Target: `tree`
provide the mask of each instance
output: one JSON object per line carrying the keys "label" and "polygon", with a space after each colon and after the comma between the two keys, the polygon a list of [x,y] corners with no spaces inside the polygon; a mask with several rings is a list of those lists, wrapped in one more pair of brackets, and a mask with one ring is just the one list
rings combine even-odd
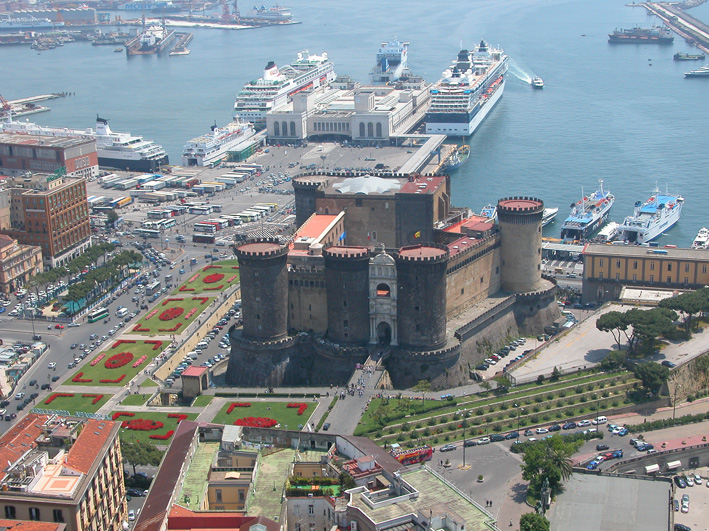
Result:
{"label": "tree", "polygon": [[526,513],[520,517],[520,531],[550,531],[550,522],[542,515],[535,513]]}
{"label": "tree", "polygon": [[550,378],[550,381],[554,382],[558,381],[561,375],[561,371],[555,365]]}
{"label": "tree", "polygon": [[609,371],[617,369],[621,367],[625,364],[627,359],[627,355],[625,352],[618,350],[610,352],[601,362],[600,365],[601,370],[608,372]]}
{"label": "tree", "polygon": [[691,328],[693,315],[705,310],[709,309],[709,288],[705,287],[698,290],[690,292],[686,292],[674,297],[662,300],[659,304],[660,307],[680,312],[685,315],[684,322],[685,329],[688,335],[691,333]]}
{"label": "tree", "polygon": [[675,326],[674,322],[678,317],[675,312],[666,308],[659,307],[644,311],[635,309],[627,312],[627,314],[633,327],[633,333],[637,341],[635,347],[640,340],[644,341],[647,352],[652,352],[657,338],[668,334],[675,330]]}
{"label": "tree", "polygon": [[414,391],[423,393],[422,394],[423,400],[425,400],[425,393],[431,391],[431,385],[430,381],[426,380],[420,380],[413,388]]}
{"label": "tree", "polygon": [[163,453],[153,445],[144,443],[138,441],[132,442],[126,442],[122,440],[121,443],[122,461],[131,465],[133,469],[133,476],[136,472],[136,466],[159,466],[162,459]]}
{"label": "tree", "polygon": [[610,332],[618,346],[619,351],[621,348],[621,333],[625,333],[627,330],[629,325],[626,321],[624,312],[614,311],[610,311],[600,316],[596,322],[596,328],[601,331],[606,332]]}
{"label": "tree", "polygon": [[572,472],[572,467],[570,456],[575,452],[582,441],[568,442],[558,435],[527,445],[524,450],[523,462],[521,466],[524,479],[530,481],[529,489],[537,493],[544,479],[548,480],[552,493],[556,493],[560,489],[562,481],[568,479]]}
{"label": "tree", "polygon": [[106,224],[107,228],[113,228],[115,225],[115,223],[118,219],[118,214],[114,211],[116,210],[109,210],[107,213],[107,217]]}
{"label": "tree", "polygon": [[634,369],[635,376],[641,380],[644,387],[654,394],[658,393],[660,388],[667,380],[669,376],[669,368],[653,362],[647,362],[636,365]]}

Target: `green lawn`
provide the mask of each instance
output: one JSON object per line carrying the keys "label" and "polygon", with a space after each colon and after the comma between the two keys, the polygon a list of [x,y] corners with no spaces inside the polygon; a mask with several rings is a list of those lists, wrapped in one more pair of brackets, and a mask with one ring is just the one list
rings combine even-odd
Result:
{"label": "green lawn", "polygon": [[[216,262],[211,266],[203,266],[199,268],[195,268],[191,271],[186,271],[184,276],[188,280],[171,293],[177,295],[186,296],[190,294],[210,293],[211,292],[218,293],[239,282],[239,270],[233,268],[238,266],[238,260],[233,259]],[[205,283],[204,279],[208,276],[213,274],[218,274],[225,275],[219,281],[211,283]],[[207,289],[219,287],[223,285],[223,289]],[[188,281],[193,278],[192,282]],[[230,281],[231,277],[235,277]]]}
{"label": "green lawn", "polygon": [[128,406],[140,406],[144,405],[148,398],[149,398],[150,394],[145,394],[139,393],[141,394],[132,394],[127,396],[121,401],[121,405]]}
{"label": "green lawn", "polygon": [[192,407],[204,407],[211,403],[215,396],[211,395],[201,395],[197,397],[192,405]]}
{"label": "green lawn", "polygon": [[[147,431],[129,429],[121,427],[119,435],[122,440],[128,442],[139,442],[147,444],[165,445],[166,446],[170,444],[171,438],[165,440],[155,439],[151,439],[150,435],[166,435],[170,430],[175,431],[177,428],[178,418],[168,418],[168,413],[140,412],[135,411],[133,417],[125,416],[116,417],[116,421],[131,421],[141,419],[156,421],[163,423],[163,427],[159,429]],[[187,420],[193,420],[198,416],[195,413],[187,414]]]}
{"label": "green lawn", "polygon": [[[70,378],[63,383],[67,385],[114,386],[124,386],[139,372],[144,369],[170,344],[166,340],[154,350],[155,345],[144,341],[137,341],[133,343],[121,343],[117,341],[110,344],[109,348],[93,358],[92,362],[101,356],[104,356],[94,367],[89,362]],[[133,360],[122,367],[109,369],[104,365],[112,356],[124,352],[128,352],[133,355]],[[127,375],[119,382],[99,382],[105,379],[116,380],[123,374]],[[148,356],[138,367],[132,367],[142,356]],[[74,381],[74,378],[91,381]]]}
{"label": "green lawn", "polygon": [[158,384],[151,379],[146,379],[139,385],[142,387],[158,387]]}
{"label": "green lawn", "polygon": [[[52,393],[45,399],[37,403],[36,409],[45,409],[67,411],[71,414],[79,412],[95,413],[99,409],[114,395],[110,394],[103,394],[96,404],[91,403],[95,400],[96,396],[85,396],[81,393]],[[52,400],[50,404],[45,403],[54,395],[72,394],[74,396],[57,396]]]}
{"label": "green lawn", "polygon": [[[257,402],[253,400],[236,398],[228,400],[211,422],[219,424],[225,424],[232,425],[238,419],[246,417],[264,417],[274,419],[284,428],[295,430],[300,425],[305,425],[316,405],[316,402],[308,401],[301,399],[290,402]],[[304,403],[308,406],[302,415],[298,415],[298,408],[287,408],[287,403]],[[251,403],[251,407],[235,407],[231,413],[227,413],[230,403]]]}
{"label": "green lawn", "polygon": [[[144,335],[162,335],[179,334],[196,319],[203,311],[209,307],[213,299],[208,297],[205,302],[203,297],[196,297],[184,294],[179,297],[174,297],[166,299],[155,306],[142,318],[128,330],[132,333],[138,333]],[[174,308],[180,308],[183,310],[181,314],[170,320],[164,321],[159,318],[163,313]],[[170,329],[181,323],[180,327],[174,331]],[[196,311],[188,318],[186,318],[194,308]]]}

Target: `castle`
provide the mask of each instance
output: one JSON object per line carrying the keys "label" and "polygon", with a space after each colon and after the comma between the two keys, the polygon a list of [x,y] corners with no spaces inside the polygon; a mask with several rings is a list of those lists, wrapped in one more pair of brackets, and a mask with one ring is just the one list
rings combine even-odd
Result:
{"label": "castle", "polygon": [[553,280],[541,277],[542,200],[518,196],[498,201],[496,222],[451,205],[450,178],[443,175],[351,175],[318,172],[294,178],[297,231],[286,246],[275,240],[248,241],[235,246],[241,273],[243,328],[230,330],[232,349],[226,376],[228,384],[240,386],[262,386],[346,384],[357,365],[367,361],[385,364],[391,384],[401,389],[427,378],[437,389],[467,383],[476,364],[519,334],[538,334],[559,317]]}

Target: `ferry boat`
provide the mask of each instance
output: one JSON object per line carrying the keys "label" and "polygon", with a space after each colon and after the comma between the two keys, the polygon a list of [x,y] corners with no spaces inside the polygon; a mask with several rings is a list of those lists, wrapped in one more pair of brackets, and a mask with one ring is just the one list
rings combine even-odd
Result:
{"label": "ferry boat", "polygon": [[184,148],[182,162],[183,166],[207,166],[217,163],[226,158],[230,150],[239,150],[239,145],[244,144],[255,135],[255,130],[253,124],[236,119],[223,127],[211,126],[211,132],[188,141]]}
{"label": "ferry boat", "polygon": [[599,189],[590,196],[584,196],[578,201],[571,205],[571,213],[562,226],[561,235],[562,240],[585,240],[601,226],[606,220],[614,202],[614,196],[608,191],[603,189],[603,179],[599,180]]}
{"label": "ferry boat", "polygon": [[632,243],[642,244],[647,243],[656,238],[669,229],[679,220],[685,199],[679,195],[661,194],[657,186],[651,197],[645,202],[636,201],[633,215],[626,217],[619,229],[619,239]]}
{"label": "ferry boat", "polygon": [[459,168],[463,164],[467,161],[470,155],[470,146],[466,145],[463,145],[458,147],[454,150],[451,153],[441,165],[442,170],[451,170]]}
{"label": "ferry boat", "polygon": [[703,66],[699,68],[685,73],[685,77],[709,77],[709,66]]}
{"label": "ferry boat", "polygon": [[704,227],[699,230],[697,235],[694,240],[691,247],[694,249],[707,249],[709,246],[709,228]]}
{"label": "ferry boat", "polygon": [[550,208],[544,208],[543,212],[542,223],[542,227],[548,225],[557,215],[559,210],[558,207],[552,207]]}
{"label": "ferry boat", "polygon": [[50,29],[64,26],[64,22],[54,22],[47,18],[37,18],[30,16],[13,18],[8,14],[2,14],[0,17],[0,30],[40,29]]}
{"label": "ferry boat", "polygon": [[253,9],[249,10],[244,18],[251,19],[263,20],[271,22],[290,22],[292,19],[292,14],[290,8],[277,5],[269,8],[264,5],[260,6],[254,6]]}
{"label": "ferry boat", "polygon": [[505,87],[505,77],[508,67],[508,57],[502,49],[490,47],[483,39],[472,52],[464,49],[459,52],[455,61],[443,74],[442,78],[430,89],[431,99],[430,108],[426,115],[426,134],[445,134],[451,136],[468,136],[472,134],[501,97]]}
{"label": "ferry boat", "polygon": [[671,44],[674,40],[669,27],[665,26],[654,26],[651,28],[644,28],[636,27],[629,29],[617,29],[613,32],[609,34],[609,43],[646,43]]}
{"label": "ferry boat", "polygon": [[140,136],[134,136],[129,133],[113,132],[108,124],[108,120],[97,117],[95,130],[88,128],[84,130],[78,130],[41,126],[27,121],[23,122],[11,121],[0,122],[0,132],[67,137],[77,137],[95,140],[99,166],[129,171],[154,172],[159,170],[161,165],[169,164],[168,154],[163,147],[150,140],[145,140]]}
{"label": "ferry boat", "polygon": [[605,243],[615,240],[618,235],[618,229],[620,224],[616,222],[610,222],[601,229],[598,234],[598,239]]}
{"label": "ferry boat", "polygon": [[531,84],[532,88],[539,89],[543,88],[544,87],[544,83],[541,77],[537,76],[532,79]]}
{"label": "ferry boat", "polygon": [[254,81],[249,81],[237,95],[234,108],[238,117],[243,121],[253,123],[255,127],[263,129],[266,125],[266,115],[268,111],[275,109],[289,102],[296,93],[305,90],[329,85],[335,78],[334,65],[329,59],[326,52],[319,55],[310,54],[305,51],[298,54],[295,61],[280,70],[272,60],[267,64],[262,77]]}
{"label": "ferry boat", "polygon": [[681,52],[674,54],[673,59],[676,61],[705,60],[705,54],[692,54]]}
{"label": "ferry boat", "polygon": [[407,63],[407,58],[409,42],[403,42],[399,41],[395,38],[392,42],[382,42],[376,57],[376,64],[370,72],[370,78],[373,85],[385,85],[393,83],[410,74]]}

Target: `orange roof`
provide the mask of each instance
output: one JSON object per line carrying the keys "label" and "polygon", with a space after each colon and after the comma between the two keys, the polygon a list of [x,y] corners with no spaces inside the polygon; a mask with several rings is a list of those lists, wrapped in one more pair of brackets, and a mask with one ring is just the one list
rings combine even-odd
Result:
{"label": "orange roof", "polygon": [[206,367],[200,367],[190,366],[183,372],[181,376],[184,377],[186,376],[199,377],[207,371],[209,369]]}
{"label": "orange roof", "polygon": [[325,230],[337,217],[337,215],[323,214],[315,214],[308,219],[301,227],[298,231],[294,239],[305,237],[308,238],[319,238]]}
{"label": "orange roof", "polygon": [[4,519],[0,519],[0,526],[3,530],[12,531],[58,531],[61,529],[65,529],[65,524],[61,523],[44,522],[36,521],[8,520]]}
{"label": "orange roof", "polygon": [[435,176],[431,177],[420,177],[408,182],[403,185],[399,191],[399,193],[417,194],[427,194],[432,193],[438,189],[446,180],[446,176]]}
{"label": "orange roof", "polygon": [[84,425],[82,430],[75,442],[69,451],[65,462],[68,467],[83,473],[87,474],[106,441],[111,437],[112,430],[116,422],[110,421],[87,420]]}
{"label": "orange roof", "polygon": [[[5,464],[9,462],[14,463],[24,454],[29,450],[37,446],[35,442],[42,432],[42,426],[49,417],[46,415],[28,414],[17,422],[13,427],[0,438],[0,462]],[[6,474],[3,470],[5,466],[0,469],[0,480],[4,479]]]}

